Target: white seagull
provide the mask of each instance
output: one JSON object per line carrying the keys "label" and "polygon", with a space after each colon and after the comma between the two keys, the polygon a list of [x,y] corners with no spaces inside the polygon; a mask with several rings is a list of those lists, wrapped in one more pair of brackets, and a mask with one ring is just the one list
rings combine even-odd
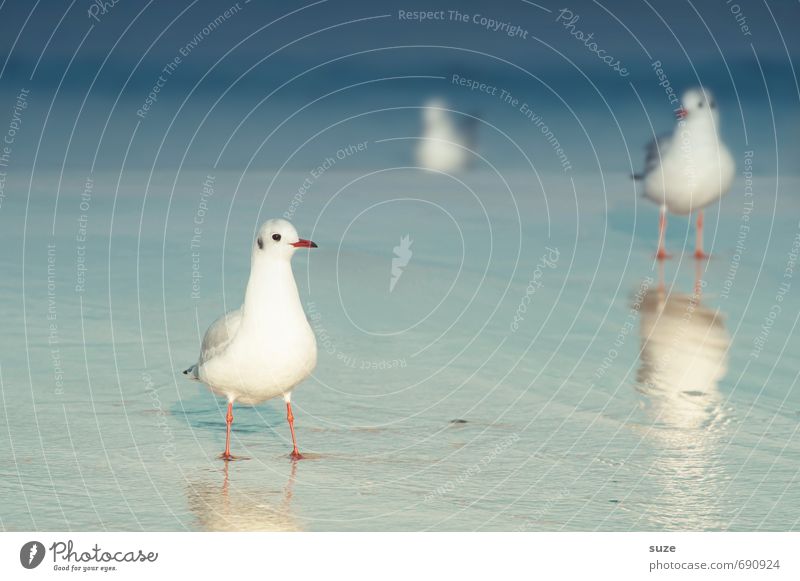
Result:
{"label": "white seagull", "polygon": [[303,310],[291,267],[291,259],[297,248],[317,248],[314,242],[300,238],[291,223],[281,219],[273,219],[264,223],[260,228],[252,249],[251,270],[242,307],[227,313],[212,323],[204,337],[198,362],[183,372],[192,379],[206,384],[213,393],[228,399],[226,447],[220,458],[226,460],[236,459],[230,452],[230,439],[234,402],[254,405],[282,395],[287,405],[287,416],[293,443],[292,459],[301,459],[295,436],[291,403],[291,391],[312,373],[317,361],[316,339]]}
{"label": "white seagull", "polygon": [[462,171],[468,166],[471,158],[471,151],[475,145],[474,140],[475,127],[471,120],[459,125],[450,113],[446,103],[439,99],[432,99],[426,103],[423,109],[423,133],[422,138],[418,143],[416,154],[417,164],[424,168],[447,173]]}
{"label": "white seagull", "polygon": [[697,225],[695,257],[699,259],[708,257],[703,250],[703,208],[717,200],[731,188],[735,171],[735,164],[728,149],[719,137],[719,115],[714,98],[708,89],[695,88],[686,91],[682,97],[682,107],[676,111],[679,121],[672,134],[658,137],[647,146],[644,172],[633,177],[643,182],[645,197],[660,205],[659,236],[657,258],[662,259],[669,257],[664,248],[667,210],[676,214],[687,215],[697,210]]}

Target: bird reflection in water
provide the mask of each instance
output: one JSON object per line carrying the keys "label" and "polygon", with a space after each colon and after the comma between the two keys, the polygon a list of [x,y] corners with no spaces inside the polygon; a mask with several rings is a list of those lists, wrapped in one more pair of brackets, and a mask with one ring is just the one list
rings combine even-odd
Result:
{"label": "bird reflection in water", "polygon": [[265,493],[263,488],[243,488],[231,485],[229,474],[229,463],[225,462],[223,469],[223,481],[221,486],[209,483],[196,484],[190,487],[188,492],[190,509],[197,519],[200,529],[208,531],[298,531],[302,530],[292,513],[290,508],[296,476],[297,462],[292,463],[290,476],[284,488],[279,502],[275,502],[275,494],[270,495]]}
{"label": "bird reflection in water", "polygon": [[637,389],[647,395],[655,413],[653,420],[666,427],[700,428],[712,421],[721,401],[718,384],[727,372],[729,338],[721,311],[704,306],[701,301],[704,282],[698,276],[693,294],[665,291],[663,284],[645,294],[640,305],[640,332],[641,342],[640,365],[637,375]]}
{"label": "bird reflection in water", "polygon": [[727,420],[718,384],[727,373],[729,340],[722,312],[701,303],[704,282],[697,267],[694,292],[689,294],[665,290],[662,271],[660,286],[645,292],[639,307],[641,347],[636,389],[645,396],[642,406],[649,419],[643,433],[655,449],[656,455],[649,473],[656,477],[661,491],[647,508],[647,517],[662,527],[705,529],[722,527],[719,499],[725,477],[722,460],[718,456],[721,452],[720,440]]}

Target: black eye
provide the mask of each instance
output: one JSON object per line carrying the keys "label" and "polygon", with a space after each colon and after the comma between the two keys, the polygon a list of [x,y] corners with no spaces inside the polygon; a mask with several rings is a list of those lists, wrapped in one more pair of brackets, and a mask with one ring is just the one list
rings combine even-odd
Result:
{"label": "black eye", "polygon": [[263,241],[261,237],[260,236],[257,240],[257,242],[259,249],[263,249]]}
{"label": "black eye", "polygon": [[699,102],[698,106],[699,108],[703,108],[704,104],[704,102],[700,101],[702,102]]}
{"label": "black eye", "polygon": [[281,240],[281,235],[279,234],[273,234],[272,237],[273,240],[276,241],[276,242]]}

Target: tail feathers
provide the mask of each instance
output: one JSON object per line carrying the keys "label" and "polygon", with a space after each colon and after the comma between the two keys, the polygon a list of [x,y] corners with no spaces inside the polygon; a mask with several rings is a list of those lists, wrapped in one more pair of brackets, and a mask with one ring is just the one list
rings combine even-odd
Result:
{"label": "tail feathers", "polygon": [[631,179],[638,181],[644,179],[644,174],[640,173],[638,174],[631,174]]}

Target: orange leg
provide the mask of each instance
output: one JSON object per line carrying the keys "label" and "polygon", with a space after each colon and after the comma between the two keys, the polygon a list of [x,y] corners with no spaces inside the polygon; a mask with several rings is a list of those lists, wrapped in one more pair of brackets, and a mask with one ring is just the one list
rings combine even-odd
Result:
{"label": "orange leg", "polygon": [[295,432],[294,427],[294,417],[292,411],[291,403],[287,401],[287,418],[289,425],[291,433],[293,445],[293,450],[290,455],[291,459],[298,460],[304,458],[299,452],[296,440]]}
{"label": "orange leg", "polygon": [[695,265],[695,274],[694,293],[698,300],[698,302],[703,289],[702,278],[703,270],[700,262],[696,260]]}
{"label": "orange leg", "polygon": [[658,248],[656,256],[660,261],[671,257],[665,250],[665,237],[667,222],[666,207],[661,205],[659,219],[659,231]]}
{"label": "orange leg", "polygon": [[224,453],[220,455],[220,459],[226,460],[226,461],[234,459],[230,451],[230,443],[231,429],[233,420],[232,407],[233,403],[229,401],[228,408],[226,418],[226,447]]}
{"label": "orange leg", "polygon": [[696,259],[705,259],[710,256],[703,251],[703,225],[704,219],[703,214],[703,210],[699,210],[697,220],[696,245],[695,253],[694,255]]}

